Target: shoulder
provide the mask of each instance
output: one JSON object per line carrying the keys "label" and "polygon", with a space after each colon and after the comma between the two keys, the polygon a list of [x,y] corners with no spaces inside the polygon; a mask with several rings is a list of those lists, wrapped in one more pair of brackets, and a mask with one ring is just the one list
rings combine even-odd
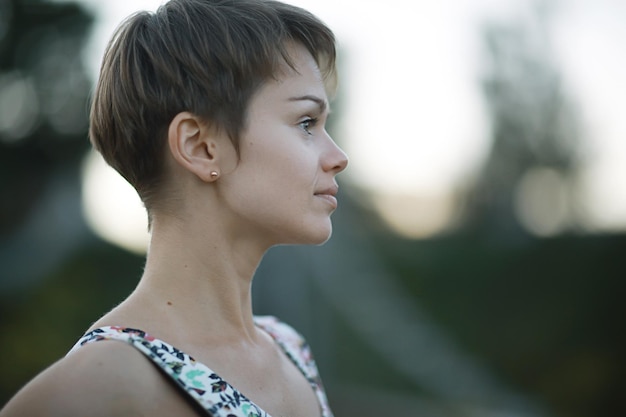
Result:
{"label": "shoulder", "polygon": [[307,377],[318,378],[318,370],[309,345],[303,336],[291,326],[273,316],[256,316],[255,319],[256,324],[270,335],[274,340],[285,352],[300,368],[305,373]]}
{"label": "shoulder", "polygon": [[[156,368],[137,351],[127,344],[114,342],[100,342],[83,346],[57,362],[40,374],[22,389],[6,406],[0,413],[1,417],[18,416],[64,416],[68,417],[89,415],[94,417],[105,416],[140,415],[163,415],[163,409],[158,409],[164,404],[163,398],[180,397],[171,383],[167,383]],[[183,401],[166,401],[174,405],[186,406]]]}

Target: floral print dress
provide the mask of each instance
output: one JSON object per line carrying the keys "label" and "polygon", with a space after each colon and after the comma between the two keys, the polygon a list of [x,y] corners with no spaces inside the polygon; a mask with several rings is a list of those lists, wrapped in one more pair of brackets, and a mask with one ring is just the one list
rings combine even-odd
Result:
{"label": "floral print dress", "polygon": [[[140,330],[125,327],[109,326],[95,329],[84,335],[74,346],[68,354],[89,343],[106,340],[116,340],[130,344],[146,356],[178,385],[212,417],[272,417],[248,399],[204,364],[198,362],[190,356],[165,342],[155,338]],[[302,373],[313,388],[319,404],[322,417],[333,417],[317,369],[308,345],[302,336],[291,327],[271,316],[255,317],[255,324],[269,334],[280,348]]]}

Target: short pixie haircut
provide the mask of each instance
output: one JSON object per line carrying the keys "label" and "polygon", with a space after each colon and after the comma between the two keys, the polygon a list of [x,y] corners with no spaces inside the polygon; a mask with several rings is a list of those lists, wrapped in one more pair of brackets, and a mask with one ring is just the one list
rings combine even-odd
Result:
{"label": "short pixie haircut", "polygon": [[252,96],[268,80],[277,78],[285,62],[293,68],[287,46],[291,41],[303,45],[316,60],[325,83],[331,94],[336,82],[335,55],[335,39],[329,28],[312,14],[300,8],[271,0],[170,0],[154,13],[140,12],[129,17],[118,27],[105,52],[90,114],[90,138],[93,145],[103,156],[137,191],[148,211],[149,217],[163,179],[166,135],[170,122],[179,112],[188,111],[219,131],[226,132],[237,150],[240,136],[246,124],[247,109]]}

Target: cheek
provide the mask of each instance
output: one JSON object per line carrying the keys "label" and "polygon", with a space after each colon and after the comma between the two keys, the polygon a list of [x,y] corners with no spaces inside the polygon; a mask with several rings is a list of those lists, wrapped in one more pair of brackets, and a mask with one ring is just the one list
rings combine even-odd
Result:
{"label": "cheek", "polygon": [[283,147],[278,151],[273,153],[263,160],[268,164],[264,167],[260,167],[260,171],[266,172],[270,171],[274,175],[278,176],[281,182],[286,182],[301,186],[303,182],[306,183],[311,183],[315,181],[316,174],[318,170],[318,160],[312,148],[301,144],[291,144],[287,147]]}
{"label": "cheek", "polygon": [[241,165],[247,166],[247,176],[254,179],[254,183],[263,186],[268,192],[267,187],[275,187],[280,192],[299,187],[314,185],[319,167],[319,153],[313,140],[305,137],[297,130],[290,126],[277,126],[271,123],[264,125],[255,123],[255,135],[243,143],[241,149]]}

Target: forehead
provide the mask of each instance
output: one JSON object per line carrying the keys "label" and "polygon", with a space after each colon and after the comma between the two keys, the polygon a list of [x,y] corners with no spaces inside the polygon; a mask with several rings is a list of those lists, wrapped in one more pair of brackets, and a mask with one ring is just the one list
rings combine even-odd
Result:
{"label": "forehead", "polygon": [[273,99],[289,99],[287,97],[313,95],[327,101],[325,86],[321,72],[314,58],[303,46],[296,44],[290,44],[287,49],[289,56],[291,65],[283,62],[275,78],[267,81],[258,92],[258,96],[263,96],[264,100]]}

